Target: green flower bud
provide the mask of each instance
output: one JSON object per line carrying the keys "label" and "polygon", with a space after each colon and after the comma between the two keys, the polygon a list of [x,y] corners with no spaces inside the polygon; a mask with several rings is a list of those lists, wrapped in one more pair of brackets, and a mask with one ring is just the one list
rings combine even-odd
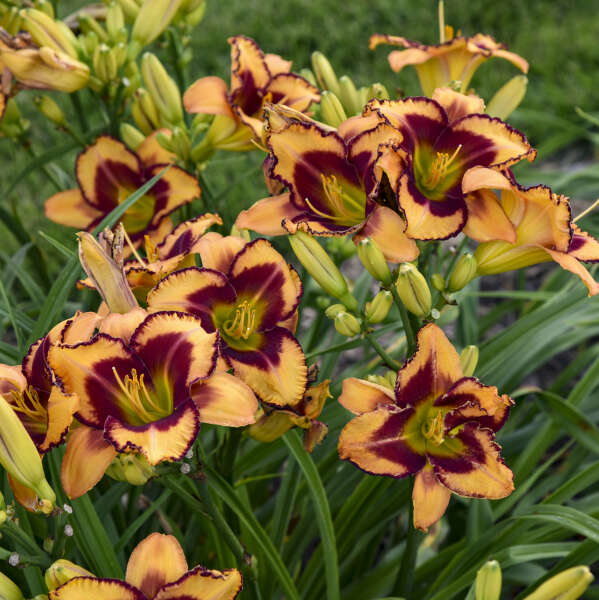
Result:
{"label": "green flower bud", "polygon": [[311,57],[312,67],[318,83],[321,89],[332,91],[338,98],[340,94],[340,86],[336,75],[330,63],[323,53],[317,51],[313,52]]}
{"label": "green flower bud", "polygon": [[190,27],[195,27],[201,22],[204,17],[206,11],[207,5],[205,1],[200,4],[200,5],[193,9],[185,15],[185,23]]}
{"label": "green flower bud", "polygon": [[34,4],[34,8],[44,13],[54,20],[55,17],[54,9],[52,3],[47,0],[35,0]]}
{"label": "green flower bud", "polygon": [[352,80],[347,75],[343,75],[339,80],[340,93],[339,98],[347,115],[354,116],[361,113],[363,106],[361,103],[359,94]]}
{"label": "green flower bud", "polygon": [[310,83],[316,87],[318,86],[314,73],[311,69],[305,68],[304,68],[299,71],[299,75],[305,79]]}
{"label": "green flower bud", "polygon": [[325,311],[325,314],[328,318],[333,319],[336,317],[339,312],[346,312],[346,307],[342,304],[336,303],[327,307]]}
{"label": "green flower bud", "polygon": [[[170,77],[162,64],[156,56],[150,53],[145,53],[142,59],[141,66],[142,74],[144,82],[153,101],[161,116],[168,125],[174,125],[183,122],[183,116],[180,92],[174,80]],[[150,3],[146,0],[144,6]]]}
{"label": "green flower bud", "polygon": [[566,570],[554,576],[545,582],[540,586],[531,594],[527,596],[524,600],[576,600],[581,597],[594,578],[590,570],[587,566],[577,566]]}
{"label": "green flower bud", "polygon": [[333,127],[337,127],[348,118],[339,99],[333,92],[325,91],[321,95],[321,118],[325,123]]}
{"label": "green flower bud", "polygon": [[393,304],[393,295],[387,290],[381,290],[374,298],[371,302],[367,302],[366,305],[365,315],[368,322],[374,324],[382,322],[387,316]]}
{"label": "green flower bud", "polygon": [[4,13],[0,19],[0,27],[4,28],[8,33],[12,36],[16,35],[18,31],[22,29],[21,22],[21,18],[19,12],[19,7],[13,6]]}
{"label": "green flower bud", "polygon": [[20,14],[22,26],[29,32],[34,43],[41,47],[45,46],[68,55],[74,59],[78,58],[77,52],[68,38],[52,17],[42,11],[30,8],[21,10]]}
{"label": "green flower bud", "polygon": [[44,116],[53,123],[60,126],[64,126],[66,122],[64,113],[53,99],[48,96],[42,96],[34,98],[34,103],[36,107],[40,112]]}
{"label": "green flower bud", "polygon": [[121,5],[113,1],[108,6],[106,13],[106,27],[109,35],[113,40],[117,36],[119,31],[125,26],[125,16]]}
{"label": "green flower bud", "polygon": [[361,332],[361,328],[360,323],[355,316],[345,311],[342,311],[337,313],[334,319],[334,326],[338,333],[347,337],[353,337]]}
{"label": "green flower bud", "polygon": [[7,576],[0,572],[0,600],[24,600],[24,597],[21,591],[15,583],[10,580]]}
{"label": "green flower bud", "polygon": [[368,89],[367,100],[375,99],[384,100],[389,100],[390,96],[386,88],[383,84],[377,82],[372,84]]}
{"label": "green flower bud", "polygon": [[138,4],[133,0],[117,0],[123,11],[125,19],[128,23],[132,23],[136,18],[139,12],[140,8]]}
{"label": "green flower bud", "polygon": [[464,348],[460,354],[460,361],[463,373],[465,377],[469,377],[473,375],[475,371],[478,362],[479,356],[479,350],[477,346],[473,345],[469,345]]}
{"label": "green flower bud", "polygon": [[109,46],[103,43],[97,46],[94,53],[92,62],[95,74],[103,83],[107,83],[113,79],[116,74],[116,62],[111,57],[111,50]]}
{"label": "green flower bud", "polygon": [[59,559],[53,563],[45,572],[44,579],[48,590],[51,591],[57,588],[76,577],[94,577],[93,573],[92,573],[80,566],[66,559]]}
{"label": "green flower bud", "polygon": [[476,277],[477,267],[477,261],[473,254],[469,253],[461,255],[455,266],[448,281],[448,291],[453,292],[458,291],[464,288],[472,279]]}
{"label": "green flower bud", "polygon": [[372,276],[372,277],[386,285],[390,284],[392,280],[392,276],[383,252],[375,241],[368,237],[361,240],[357,245],[359,258],[366,269]]}
{"label": "green flower bud", "polygon": [[99,39],[96,33],[91,31],[86,34],[81,36],[81,46],[85,54],[90,57],[93,57],[96,48],[99,44]]}
{"label": "green flower bud", "polygon": [[488,562],[478,570],[475,583],[475,600],[499,600],[500,598],[502,583],[502,574],[500,566],[497,561],[493,560]]}
{"label": "green flower bud", "polygon": [[143,88],[139,88],[135,93],[135,97],[133,101],[131,109],[133,118],[137,126],[146,136],[159,127],[160,123],[160,117],[157,109],[150,95],[147,90]]}
{"label": "green flower bud", "polygon": [[303,231],[298,231],[294,234],[289,236],[289,241],[294,252],[298,259],[314,279],[326,292],[340,300],[350,310],[356,310],[358,306],[356,299],[349,293],[346,281],[337,267],[317,240]]}
{"label": "green flower bud", "polygon": [[130,149],[136,151],[139,146],[146,138],[146,137],[143,133],[133,126],[127,123],[122,123],[120,126],[120,134],[121,138]]}
{"label": "green flower bud", "polygon": [[145,46],[150,43],[163,33],[169,25],[171,21],[182,4],[182,0],[145,0],[142,5],[138,13],[133,26],[132,37],[135,43],[135,49],[140,48],[134,53],[136,54]]}
{"label": "green flower bud", "polygon": [[434,289],[438,291],[443,292],[445,289],[445,283],[444,279],[442,275],[438,273],[434,273],[431,277],[431,282]]}
{"label": "green flower bud", "polygon": [[397,280],[395,284],[399,296],[406,309],[421,318],[429,315],[431,311],[432,303],[431,293],[425,278],[415,266],[410,263],[403,263],[400,268]]}
{"label": "green flower bud", "polygon": [[486,111],[490,116],[499,118],[503,120],[507,119],[510,115],[519,105],[525,96],[527,87],[528,80],[526,76],[522,75],[516,75],[497,91],[488,104]]}
{"label": "green flower bud", "polygon": [[189,158],[191,149],[191,141],[186,131],[179,127],[174,127],[172,131],[172,135],[170,139],[170,143],[176,155],[180,158],[185,161]]}
{"label": "green flower bud", "polygon": [[151,466],[143,455],[130,453],[119,453],[108,467],[106,474],[119,481],[123,481],[133,485],[145,485],[149,479],[156,475],[155,469]]}
{"label": "green flower bud", "polygon": [[108,42],[108,37],[107,33],[97,21],[90,15],[84,12],[79,14],[78,18],[81,29],[85,33],[94,32],[98,37],[101,42]]}

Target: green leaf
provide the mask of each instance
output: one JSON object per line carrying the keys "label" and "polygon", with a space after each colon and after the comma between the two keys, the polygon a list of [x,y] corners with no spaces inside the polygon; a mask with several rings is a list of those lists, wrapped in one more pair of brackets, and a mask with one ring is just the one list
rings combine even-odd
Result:
{"label": "green leaf", "polygon": [[296,431],[292,430],[286,433],[282,438],[300,466],[312,495],[314,509],[320,532],[324,553],[325,568],[327,584],[327,600],[336,600],[340,599],[338,564],[338,559],[334,528],[326,493],[317,469],[310,455],[306,452]]}
{"label": "green leaf", "polygon": [[527,514],[516,517],[520,520],[525,519],[553,523],[563,528],[584,536],[599,544],[599,521],[589,515],[570,507],[548,504],[532,506]]}

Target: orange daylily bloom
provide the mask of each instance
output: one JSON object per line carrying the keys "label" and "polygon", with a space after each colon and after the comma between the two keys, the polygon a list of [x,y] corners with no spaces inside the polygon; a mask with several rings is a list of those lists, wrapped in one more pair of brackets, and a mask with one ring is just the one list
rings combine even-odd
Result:
{"label": "orange daylily bloom", "polygon": [[206,77],[198,80],[185,92],[183,102],[187,112],[216,115],[214,121],[206,136],[206,143],[213,149],[219,148],[233,151],[252,150],[255,146],[251,143],[252,139],[260,140],[262,129],[262,111],[265,103],[281,104],[303,112],[307,110],[312,102],[319,102],[320,96],[318,90],[304,78],[290,72],[291,63],[274,54],[264,54],[253,39],[243,36],[236,36],[227,40],[231,46],[231,73],[229,90],[225,81],[217,77]]}
{"label": "orange daylily bloom", "polygon": [[[166,164],[145,162],[157,158],[163,160],[164,154],[158,154],[149,145],[155,143],[152,137],[144,141],[136,153],[131,151],[121,142],[108,136],[100,136],[76,158],[76,176],[80,187],[57,193],[45,201],[46,216],[57,223],[81,229],[91,230],[109,213],[146,182],[163,170]],[[139,245],[146,235],[157,242],[173,227],[168,215],[181,206],[200,196],[201,191],[197,179],[179,167],[171,166],[157,183],[124,214],[120,221],[135,245]]]}
{"label": "orange daylily bloom", "polygon": [[[500,210],[509,221],[513,229],[513,234],[499,239],[490,239],[491,232],[487,233],[486,240],[479,244],[474,254],[477,261],[477,275],[495,274],[553,260],[563,268],[575,274],[583,281],[590,295],[599,294],[599,286],[581,262],[599,262],[599,242],[572,222],[568,197],[554,194],[549,187],[541,185],[525,189],[506,177],[497,177],[493,188],[501,190],[499,199],[492,190],[481,190],[489,195],[487,204],[494,212]],[[466,234],[477,239],[477,228],[484,220],[477,213],[476,221],[464,229]],[[479,205],[482,212],[486,211],[485,205]]]}
{"label": "orange daylily bloom", "polygon": [[415,474],[413,493],[414,525],[425,530],[440,519],[445,511],[452,492],[468,497],[496,499],[508,496],[513,490],[512,473],[500,457],[500,447],[494,442],[494,434],[506,421],[512,401],[507,395],[500,396],[495,387],[485,386],[473,377],[464,377],[458,354],[441,329],[432,323],[419,330],[417,352],[398,372],[395,394],[384,386],[354,378],[345,380],[339,402],[357,417],[346,424],[340,435],[338,448],[341,459],[347,459],[368,473],[401,478]]}
{"label": "orange daylily bloom", "polygon": [[476,69],[487,59],[493,57],[504,58],[513,64],[523,72],[528,73],[529,63],[517,54],[507,51],[505,45],[498,43],[490,36],[479,33],[471,37],[457,36],[441,44],[427,45],[398,36],[375,34],[370,37],[369,46],[371,50],[383,43],[402,47],[406,50],[390,52],[388,59],[391,67],[395,72],[400,72],[405,66],[414,65],[417,71],[423,94],[430,97],[436,88],[446,86],[453,82],[461,82],[461,91],[466,92]]}
{"label": "orange daylily bloom", "polygon": [[140,542],[133,551],[128,562],[125,581],[84,576],[75,577],[59,587],[49,592],[49,600],[158,600],[177,599],[184,600],[235,600],[242,588],[242,577],[237,569],[213,570],[198,566],[190,570],[179,542],[171,535],[153,533]]}

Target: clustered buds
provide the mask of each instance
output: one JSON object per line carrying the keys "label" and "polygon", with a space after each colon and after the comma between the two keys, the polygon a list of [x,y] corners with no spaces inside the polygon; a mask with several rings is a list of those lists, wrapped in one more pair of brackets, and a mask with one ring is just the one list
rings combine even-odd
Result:
{"label": "clustered buds", "polygon": [[426,317],[430,314],[432,305],[432,299],[430,290],[425,278],[415,266],[410,263],[403,263],[400,267],[395,287],[400,298],[406,309],[418,317],[422,318]]}

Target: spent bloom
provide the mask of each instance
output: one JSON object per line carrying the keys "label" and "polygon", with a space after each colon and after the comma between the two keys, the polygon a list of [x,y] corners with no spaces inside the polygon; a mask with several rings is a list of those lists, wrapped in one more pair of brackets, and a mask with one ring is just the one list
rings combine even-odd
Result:
{"label": "spent bloom", "polygon": [[497,499],[508,496],[513,490],[512,473],[499,456],[500,448],[494,441],[494,434],[505,423],[512,401],[507,395],[500,396],[495,387],[485,386],[473,377],[464,377],[459,355],[439,327],[431,323],[419,331],[418,349],[411,359],[399,370],[394,394],[385,386],[353,378],[345,380],[339,402],[357,416],[342,429],[338,446],[340,457],[348,460],[368,473],[401,478],[415,474],[413,493],[414,526],[424,529],[438,521],[445,512],[452,492],[467,497]]}

